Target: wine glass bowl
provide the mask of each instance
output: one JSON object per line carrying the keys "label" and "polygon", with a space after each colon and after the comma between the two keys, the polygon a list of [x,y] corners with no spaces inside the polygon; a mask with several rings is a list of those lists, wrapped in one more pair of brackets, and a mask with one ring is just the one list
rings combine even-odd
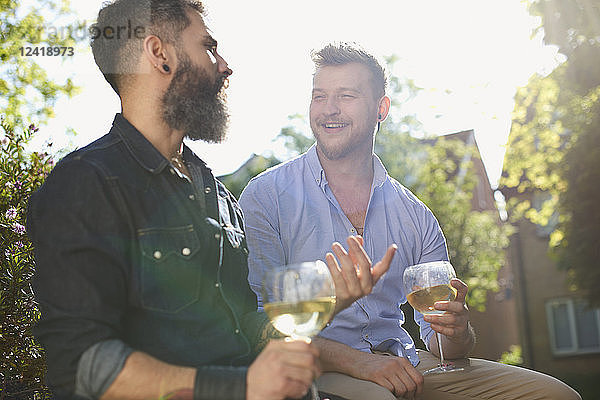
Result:
{"label": "wine glass bowl", "polygon": [[[328,322],[332,316],[336,305],[335,287],[328,268],[324,262],[318,261],[282,266],[268,270],[265,274],[262,286],[262,296],[265,312],[271,321],[272,325],[283,334],[293,339],[310,342],[310,337],[316,335]],[[311,388],[312,398],[318,400],[318,394],[314,382]]]}
{"label": "wine glass bowl", "polygon": [[[403,285],[406,295],[407,300],[414,309],[423,314],[444,314],[445,311],[435,309],[434,304],[439,301],[453,301],[456,297],[457,292],[455,288],[450,285],[450,279],[456,278],[456,274],[450,262],[446,261],[434,261],[415,265],[407,267],[403,274]],[[449,363],[445,363],[444,359],[440,333],[436,332],[440,357],[440,365],[436,368],[425,371],[424,374],[441,373],[453,371],[459,371],[463,368],[457,368]]]}

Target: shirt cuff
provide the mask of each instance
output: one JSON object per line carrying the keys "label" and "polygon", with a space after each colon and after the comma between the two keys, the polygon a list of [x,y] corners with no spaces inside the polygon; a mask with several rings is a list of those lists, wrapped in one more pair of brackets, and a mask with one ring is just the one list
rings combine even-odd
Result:
{"label": "shirt cuff", "polygon": [[95,399],[100,398],[116,378],[122,369],[128,356],[133,352],[133,349],[117,338],[96,343],[88,348],[82,355],[78,364],[76,378],[75,394],[87,399]]}

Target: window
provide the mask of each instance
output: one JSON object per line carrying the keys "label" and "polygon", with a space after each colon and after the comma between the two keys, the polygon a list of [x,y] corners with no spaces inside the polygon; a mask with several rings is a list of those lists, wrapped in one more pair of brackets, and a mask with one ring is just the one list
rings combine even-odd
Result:
{"label": "window", "polygon": [[557,299],[546,302],[546,311],[551,344],[552,350],[555,355],[563,355],[593,353],[600,353],[600,309],[589,308],[586,302],[576,299]]}

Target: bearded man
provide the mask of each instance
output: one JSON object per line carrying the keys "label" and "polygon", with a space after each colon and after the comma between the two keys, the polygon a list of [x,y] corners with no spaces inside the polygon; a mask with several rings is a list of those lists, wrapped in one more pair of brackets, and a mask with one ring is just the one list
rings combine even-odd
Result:
{"label": "bearded man", "polygon": [[[274,340],[265,345],[270,329],[264,314],[256,312],[256,299],[247,282],[247,251],[242,214],[235,199],[213,175],[208,167],[183,142],[184,137],[212,142],[222,141],[228,123],[223,88],[232,71],[218,52],[217,43],[204,25],[202,4],[193,0],[118,0],[103,7],[93,28],[91,47],[98,67],[121,99],[122,113],[117,114],[108,134],[62,159],[30,201],[28,212],[28,233],[34,244],[37,268],[33,286],[43,315],[34,332],[47,351],[48,383],[56,398],[164,398],[175,392],[179,398],[210,399],[279,399],[302,396],[319,373],[318,352],[309,342]],[[373,268],[358,239],[349,237],[349,254],[334,246],[338,258],[327,261],[336,285],[337,312],[368,291],[389,266],[394,248]],[[357,276],[355,263],[362,272]]]}

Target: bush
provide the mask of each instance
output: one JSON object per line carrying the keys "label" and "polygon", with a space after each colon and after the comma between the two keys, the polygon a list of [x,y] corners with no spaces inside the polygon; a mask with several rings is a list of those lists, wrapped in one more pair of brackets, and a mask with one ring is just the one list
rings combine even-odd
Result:
{"label": "bush", "polygon": [[517,345],[511,345],[509,351],[502,353],[500,360],[498,360],[500,363],[517,366],[521,366],[523,364],[522,351],[521,346]]}
{"label": "bush", "polygon": [[40,186],[53,166],[53,158],[47,153],[26,153],[24,147],[38,130],[33,124],[19,134],[1,118],[0,122],[4,135],[0,132],[0,288],[0,398],[23,399],[36,399],[51,398],[50,393],[43,383],[43,377],[45,373],[45,360],[43,350],[32,336],[32,328],[40,316],[31,286],[31,280],[35,268],[32,245],[26,235],[25,224],[27,202],[30,194]]}

